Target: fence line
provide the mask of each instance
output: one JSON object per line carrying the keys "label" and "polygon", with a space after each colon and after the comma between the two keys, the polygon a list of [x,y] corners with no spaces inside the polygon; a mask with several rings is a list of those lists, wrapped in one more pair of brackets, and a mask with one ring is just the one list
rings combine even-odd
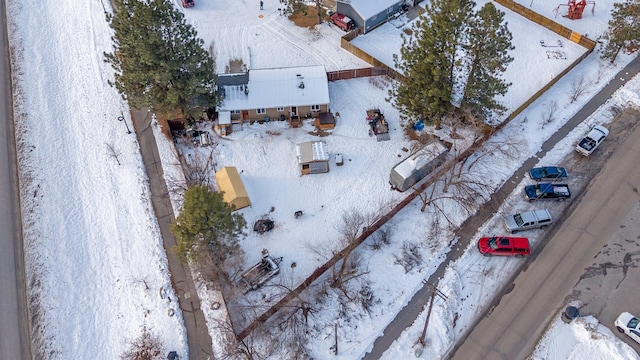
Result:
{"label": "fence line", "polygon": [[495,2],[524,17],[531,21],[536,23],[586,48],[587,51],[561,72],[552,79],[516,109],[508,115],[505,122],[511,120],[521,113],[526,108],[541,96],[546,91],[583,60],[595,49],[596,42],[586,37],[531,10],[522,5],[511,0],[494,0]]}
{"label": "fence line", "polygon": [[[443,166],[432,177],[417,188],[404,199],[379,219],[371,226],[367,227],[359,237],[347,247],[335,255],[327,262],[319,267],[297,287],[248,325],[237,337],[242,340],[284,306],[306,289],[329,269],[336,264],[347,254],[357,247],[414,199],[437,179],[443,173],[448,170],[448,166]],[[507,119],[477,141],[467,150],[450,162],[454,163],[465,160],[496,131],[502,128],[511,120],[538,98],[561,78],[578,64],[594,50],[596,42],[557,23],[511,0],[493,0],[498,3],[534,22],[586,48],[587,52],[576,60],[509,115]],[[386,75],[400,81],[404,78],[401,74],[359,48],[350,43],[358,34],[354,31],[344,35],[341,39],[341,47],[363,60],[374,66],[369,68],[327,72],[329,81],[379,75]]]}

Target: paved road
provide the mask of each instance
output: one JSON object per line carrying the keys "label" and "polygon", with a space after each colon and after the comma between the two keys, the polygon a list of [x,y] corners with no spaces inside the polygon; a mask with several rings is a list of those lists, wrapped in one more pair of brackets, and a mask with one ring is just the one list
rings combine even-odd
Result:
{"label": "paved road", "polygon": [[501,298],[498,305],[478,323],[454,355],[452,359],[525,359],[531,352],[551,319],[565,305],[566,297],[575,283],[579,280],[585,269],[592,265],[595,256],[618,230],[621,224],[640,201],[640,173],[637,169],[637,161],[640,157],[640,127],[636,127],[634,131],[615,151],[578,206],[535,259],[515,280],[513,290]]}
{"label": "paved road", "polygon": [[30,343],[26,307],[26,296],[24,258],[19,207],[17,179],[17,169],[13,120],[9,60],[6,29],[5,1],[0,0],[0,40],[2,44],[2,51],[0,58],[0,234],[0,359],[31,359]]}
{"label": "paved road", "polygon": [[640,203],[639,201],[619,227],[616,233],[609,242],[600,249],[593,261],[593,265],[588,267],[582,275],[580,281],[567,301],[578,300],[580,305],[580,315],[591,315],[597,318],[602,325],[606,326],[640,354],[640,345],[625,335],[618,334],[613,322],[621,312],[628,311],[640,316],[640,306],[637,300],[640,287],[640,236]]}
{"label": "paved road", "polygon": [[[479,211],[465,222],[456,233],[459,237],[458,245],[448,253],[446,258],[427,280],[437,286],[439,279],[443,277],[445,269],[453,262],[459,258],[467,247],[480,226],[488,220],[521,181],[524,173],[535,164],[562,139],[579,124],[581,123],[600,106],[611,97],[614,92],[634,76],[640,72],[640,57],[637,57],[626,67],[618,73],[610,83],[597,94],[560,129],[542,145],[541,150],[531,158],[527,159],[519,169],[515,171],[513,176],[504,182],[502,187],[495,192],[487,203],[483,205]],[[379,359],[382,355],[401,334],[408,327],[413,324],[418,315],[424,310],[430,296],[429,288],[423,287],[414,295],[406,306],[400,311],[396,317],[385,329],[383,335],[376,340],[372,349],[362,358],[368,360]]]}
{"label": "paved road", "polygon": [[132,113],[133,120],[143,159],[149,179],[149,184],[152,196],[152,202],[156,217],[158,221],[167,255],[172,284],[178,296],[186,327],[189,350],[189,359],[196,360],[202,360],[213,359],[212,350],[212,341],[208,331],[203,311],[201,310],[198,295],[189,269],[185,267],[176,255],[169,251],[176,243],[176,239],[170,231],[169,226],[174,219],[173,210],[169,199],[167,187],[163,175],[163,170],[151,124],[151,113],[145,110]]}

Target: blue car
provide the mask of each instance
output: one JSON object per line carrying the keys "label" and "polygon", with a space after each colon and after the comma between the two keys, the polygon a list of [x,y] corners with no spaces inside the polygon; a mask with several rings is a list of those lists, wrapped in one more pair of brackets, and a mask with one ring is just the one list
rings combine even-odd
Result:
{"label": "blue car", "polygon": [[568,173],[566,169],[562,167],[550,166],[540,167],[530,169],[528,172],[529,177],[533,180],[538,181],[553,181],[566,178],[568,177]]}

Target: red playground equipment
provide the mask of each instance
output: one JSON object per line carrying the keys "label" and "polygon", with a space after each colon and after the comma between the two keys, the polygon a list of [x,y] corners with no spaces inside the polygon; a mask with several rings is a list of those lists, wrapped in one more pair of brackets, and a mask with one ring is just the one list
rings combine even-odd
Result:
{"label": "red playground equipment", "polygon": [[595,8],[595,1],[577,0],[568,0],[568,4],[559,4],[554,10],[556,17],[561,6],[565,6],[568,7],[568,14],[564,16],[572,20],[581,19],[585,8],[588,5],[592,5],[592,15],[594,14]]}

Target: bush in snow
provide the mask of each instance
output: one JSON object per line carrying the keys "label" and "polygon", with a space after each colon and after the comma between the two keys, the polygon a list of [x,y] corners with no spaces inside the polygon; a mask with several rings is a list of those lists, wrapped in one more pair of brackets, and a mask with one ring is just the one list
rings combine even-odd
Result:
{"label": "bush in snow", "polygon": [[415,243],[407,241],[403,244],[402,253],[401,255],[394,255],[395,259],[395,264],[401,265],[404,269],[406,274],[422,263],[422,256],[419,245]]}
{"label": "bush in snow", "polygon": [[122,359],[127,360],[158,360],[162,359],[161,352],[162,354],[163,347],[159,339],[155,336],[151,334],[145,325],[142,330],[142,334],[137,338],[133,340],[129,343],[129,349],[124,352],[121,356]]}

